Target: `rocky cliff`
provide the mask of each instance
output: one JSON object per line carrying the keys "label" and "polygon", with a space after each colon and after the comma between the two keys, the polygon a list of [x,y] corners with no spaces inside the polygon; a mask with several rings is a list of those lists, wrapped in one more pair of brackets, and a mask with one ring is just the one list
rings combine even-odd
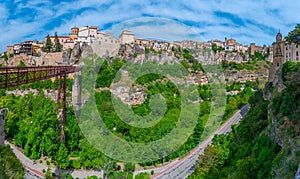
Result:
{"label": "rocky cliff", "polygon": [[266,85],[264,92],[264,99],[270,100],[270,104],[268,108],[268,116],[270,120],[270,136],[275,139],[276,143],[282,147],[281,151],[277,156],[275,160],[275,164],[273,166],[273,170],[275,175],[274,178],[293,178],[300,162],[300,112],[299,110],[300,104],[297,99],[299,99],[300,93],[300,86],[295,81],[299,81],[295,77],[297,73],[300,73],[299,68],[294,68],[293,71],[289,71],[287,64],[282,67],[278,68],[273,66],[270,72],[269,81]]}

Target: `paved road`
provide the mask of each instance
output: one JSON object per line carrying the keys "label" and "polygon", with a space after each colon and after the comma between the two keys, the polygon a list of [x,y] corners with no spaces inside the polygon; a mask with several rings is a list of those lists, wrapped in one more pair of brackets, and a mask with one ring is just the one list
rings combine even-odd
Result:
{"label": "paved road", "polygon": [[31,172],[31,171],[26,169],[25,172],[25,174],[24,179],[43,179],[41,178],[43,177],[39,176],[33,172]]}
{"label": "paved road", "polygon": [[246,113],[250,105],[248,104],[247,104],[237,112],[229,119],[214,133],[206,140],[199,145],[191,152],[187,156],[180,160],[177,160],[162,168],[151,169],[148,171],[147,170],[143,171],[135,172],[135,174],[142,172],[151,172],[149,171],[154,170],[156,174],[152,176],[152,179],[178,179],[176,178],[182,179],[187,178],[193,171],[195,167],[196,162],[198,158],[198,155],[203,154],[205,148],[209,145],[210,145],[215,134],[228,134],[231,130],[231,126],[240,122],[240,120]]}
{"label": "paved road", "polygon": [[[9,144],[12,150],[25,168],[25,178],[28,179],[40,179],[44,178],[43,168],[46,172],[47,169],[47,166],[42,164],[36,163],[35,163],[30,159],[25,156],[22,152],[18,150],[16,146],[5,141],[5,144]],[[55,172],[58,175],[62,174],[64,172],[72,175],[74,179],[75,178],[78,178],[77,177],[81,179],[86,178],[89,176],[92,176],[103,177],[103,172],[100,170],[65,170],[59,169],[59,170],[55,168],[51,168],[51,172]]]}

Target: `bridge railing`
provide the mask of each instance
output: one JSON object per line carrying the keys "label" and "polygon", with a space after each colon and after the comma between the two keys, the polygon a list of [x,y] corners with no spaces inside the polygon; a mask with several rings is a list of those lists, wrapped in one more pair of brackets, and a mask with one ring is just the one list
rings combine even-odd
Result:
{"label": "bridge railing", "polygon": [[1,89],[6,88],[8,88],[30,83],[39,81],[50,78],[80,71],[80,67],[72,66],[39,66],[35,67],[0,67],[0,87]]}

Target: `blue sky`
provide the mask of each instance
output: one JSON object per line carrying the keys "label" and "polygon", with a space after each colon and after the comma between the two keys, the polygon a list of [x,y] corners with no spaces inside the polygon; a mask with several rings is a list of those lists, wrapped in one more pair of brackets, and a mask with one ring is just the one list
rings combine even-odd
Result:
{"label": "blue sky", "polygon": [[[69,35],[71,27],[75,25],[79,27],[87,25],[98,25],[101,31],[110,31],[113,35],[118,36],[115,31],[111,30],[117,25],[123,23],[123,27],[133,31],[137,36],[142,37],[148,33],[143,34],[144,30],[132,27],[127,24],[125,26],[123,22],[134,21],[136,27],[137,23],[143,24],[144,27],[154,25],[148,19],[153,17],[157,17],[171,20],[189,27],[205,41],[213,39],[235,38],[239,42],[248,45],[252,42],[262,45],[264,44],[269,45],[273,42],[279,29],[285,37],[289,31],[293,29],[296,24],[300,22],[300,17],[299,13],[300,1],[284,0],[269,0],[244,0],[240,1],[226,0],[198,0],[193,1],[187,0],[167,0],[163,1],[151,0],[129,0],[125,1],[121,0],[84,0],[72,1],[24,0],[2,0],[0,4],[0,52],[5,51],[7,45],[17,43],[26,40],[43,40],[48,33],[53,34],[57,31],[59,35]],[[163,34],[179,34],[185,30],[174,26],[168,28],[162,28]],[[185,38],[193,38],[196,34],[185,34]],[[175,35],[165,39],[170,40],[177,35]],[[159,33],[158,29],[155,30]]]}

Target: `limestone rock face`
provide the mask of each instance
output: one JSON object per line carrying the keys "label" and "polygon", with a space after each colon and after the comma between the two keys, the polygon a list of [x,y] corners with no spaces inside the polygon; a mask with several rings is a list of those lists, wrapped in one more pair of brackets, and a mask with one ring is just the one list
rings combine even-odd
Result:
{"label": "limestone rock face", "polygon": [[88,44],[84,43],[80,46],[80,44],[76,44],[73,49],[71,54],[70,55],[69,61],[71,65],[76,64],[78,64],[82,58],[84,58],[93,53],[93,49]]}
{"label": "limestone rock face", "polygon": [[71,50],[68,49],[68,50],[63,51],[62,58],[62,62],[66,64],[70,64]]}
{"label": "limestone rock face", "polygon": [[31,58],[32,60],[31,56],[28,56],[24,54],[19,54],[21,55],[16,55],[13,57],[7,60],[7,65],[10,66],[15,66],[19,65],[21,61],[23,61],[25,65],[31,65]]}
{"label": "limestone rock face", "polygon": [[80,45],[81,44],[76,44],[74,47],[70,57],[70,62],[71,64],[75,64],[79,62],[81,52]]}
{"label": "limestone rock face", "polygon": [[89,55],[93,53],[93,51],[92,47],[85,43],[83,43],[81,47],[81,54],[80,59],[85,58]]}
{"label": "limestone rock face", "polygon": [[134,44],[133,50],[135,50],[133,51],[139,54],[144,54],[144,50],[141,48],[140,48],[138,44]]}

